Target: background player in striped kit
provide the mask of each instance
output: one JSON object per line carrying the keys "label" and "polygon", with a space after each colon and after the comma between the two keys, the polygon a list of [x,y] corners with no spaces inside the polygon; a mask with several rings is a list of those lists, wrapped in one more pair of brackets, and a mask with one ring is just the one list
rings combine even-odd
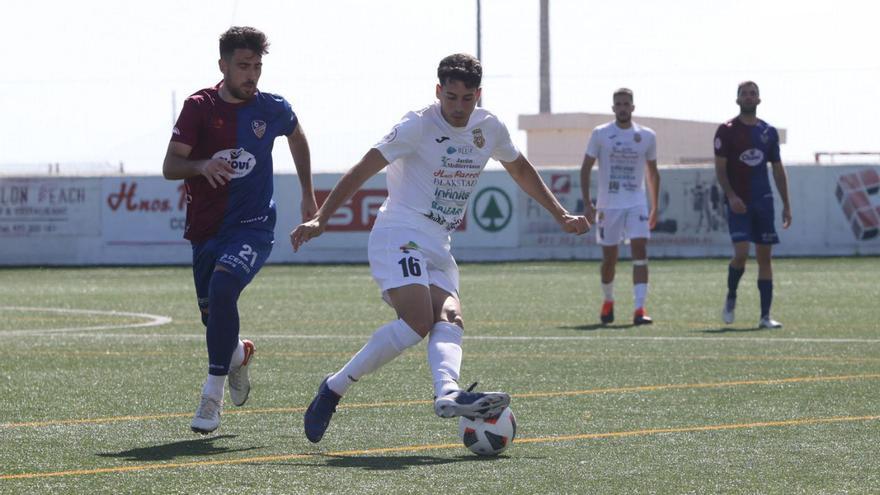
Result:
{"label": "background player in striped kit", "polygon": [[756,116],[756,108],[761,103],[758,85],[751,80],[738,84],[736,101],[740,108],[739,115],[719,126],[715,136],[714,144],[717,179],[725,194],[728,207],[728,223],[734,254],[728,268],[728,291],[721,317],[726,324],[733,324],[738,284],[744,272],[751,242],[755,244],[755,254],[758,264],[758,277],[757,284],[760,295],[760,328],[778,328],[783,325],[769,317],[773,297],[772,246],[780,241],[774,226],[774,199],[768,176],[767,163],[771,164],[773,177],[783,205],[782,215],[783,229],[790,226],[792,218],[785,170],[781,162],[778,133],[776,129]]}

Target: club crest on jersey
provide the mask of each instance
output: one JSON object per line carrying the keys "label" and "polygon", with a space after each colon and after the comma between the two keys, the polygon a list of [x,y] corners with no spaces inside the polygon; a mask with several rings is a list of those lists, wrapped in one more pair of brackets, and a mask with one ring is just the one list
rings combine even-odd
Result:
{"label": "club crest on jersey", "polygon": [[256,166],[256,160],[255,156],[242,148],[235,149],[227,149],[216,152],[211,158],[224,160],[231,165],[234,171],[233,179],[237,179],[245,176],[252,172]]}
{"label": "club crest on jersey", "polygon": [[633,138],[634,142],[638,143],[641,142],[642,138],[640,134],[639,133],[635,133]]}
{"label": "club crest on jersey", "polygon": [[474,145],[478,147],[478,148],[482,148],[485,144],[485,139],[480,128],[477,128],[472,131]]}
{"label": "club crest on jersey", "polygon": [[769,141],[769,136],[765,130],[760,136],[760,139],[763,144],[767,144]]}
{"label": "club crest on jersey", "polygon": [[264,136],[267,126],[266,122],[262,120],[253,120],[251,123],[252,130],[258,139],[262,138]]}

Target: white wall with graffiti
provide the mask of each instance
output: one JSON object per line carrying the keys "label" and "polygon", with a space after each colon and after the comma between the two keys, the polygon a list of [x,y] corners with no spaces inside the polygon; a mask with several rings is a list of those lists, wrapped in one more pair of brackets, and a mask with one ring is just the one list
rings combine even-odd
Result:
{"label": "white wall with graffiti", "polygon": [[[182,236],[185,218],[185,204],[180,182],[167,181],[159,177],[99,177],[91,178],[0,178],[0,265],[189,264],[191,249]],[[780,231],[781,242],[774,251],[782,256],[880,255],[880,166],[804,166],[788,167],[794,221],[790,229]],[[454,253],[460,261],[535,259],[595,259],[601,256],[592,232],[580,237],[562,233],[550,215],[517,187],[504,170],[489,170],[484,173],[470,199],[466,221],[454,235]],[[724,202],[711,168],[661,169],[660,218],[649,247],[650,257],[728,256],[730,249]],[[386,193],[384,175],[373,177],[333,218],[326,233],[295,253],[289,248],[288,233],[299,221],[299,186],[295,175],[276,176],[275,197],[279,211],[275,246],[269,263],[365,262],[368,231]],[[565,207],[575,213],[583,210],[578,169],[542,169],[542,176]],[[319,202],[326,196],[341,174],[318,174],[314,179]]]}

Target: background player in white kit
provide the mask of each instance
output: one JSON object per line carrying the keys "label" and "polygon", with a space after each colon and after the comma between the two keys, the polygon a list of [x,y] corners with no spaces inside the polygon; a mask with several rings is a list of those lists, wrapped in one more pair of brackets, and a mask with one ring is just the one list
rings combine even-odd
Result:
{"label": "background player in white kit", "polygon": [[[604,297],[600,318],[603,324],[614,322],[614,299],[613,284],[618,256],[618,244],[625,239],[630,239],[633,267],[634,325],[652,324],[652,319],[646,314],[645,305],[648,290],[647,245],[651,230],[656,226],[660,178],[656,158],[656,137],[654,131],[632,122],[632,113],[635,109],[632,89],[620,88],[613,93],[613,109],[616,120],[596,127],[592,132],[581,168],[581,181],[586,217],[596,224],[597,243],[602,246],[603,260],[601,267],[601,280]],[[592,167],[598,159],[599,165],[598,200],[594,209],[590,195],[590,176]],[[650,212],[647,206],[645,188],[646,178],[650,194]]]}
{"label": "background player in white kit", "polygon": [[444,58],[438,67],[437,103],[408,114],[339,181],[313,219],[297,227],[290,235],[295,252],[307,240],[321,235],[333,213],[351,197],[365,181],[387,166],[388,197],[381,208],[369,239],[368,254],[371,271],[385,298],[399,317],[376,330],[363,348],[341,369],[325,378],[304,416],[305,435],[311,442],[320,442],[338,402],[352,384],[429,336],[427,352],[434,385],[436,415],[443,417],[466,416],[487,417],[499,414],[510,402],[508,393],[481,393],[461,390],[458,384],[462,355],[463,322],[459,297],[458,268],[450,252],[450,234],[463,220],[467,201],[489,157],[500,161],[520,187],[551,213],[565,232],[582,234],[590,228],[586,217],[570,215],[557,201],[528,160],[513,146],[506,126],[487,110],[475,108],[481,93],[481,62],[469,55],[457,54]]}

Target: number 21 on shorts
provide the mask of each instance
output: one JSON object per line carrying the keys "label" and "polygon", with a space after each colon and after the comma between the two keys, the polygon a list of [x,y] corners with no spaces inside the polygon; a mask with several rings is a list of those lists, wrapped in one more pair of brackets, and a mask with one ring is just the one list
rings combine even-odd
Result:
{"label": "number 21 on shorts", "polygon": [[243,261],[248,262],[251,267],[254,266],[257,259],[258,253],[252,249],[252,247],[248,244],[243,244],[241,250],[238,255]]}

